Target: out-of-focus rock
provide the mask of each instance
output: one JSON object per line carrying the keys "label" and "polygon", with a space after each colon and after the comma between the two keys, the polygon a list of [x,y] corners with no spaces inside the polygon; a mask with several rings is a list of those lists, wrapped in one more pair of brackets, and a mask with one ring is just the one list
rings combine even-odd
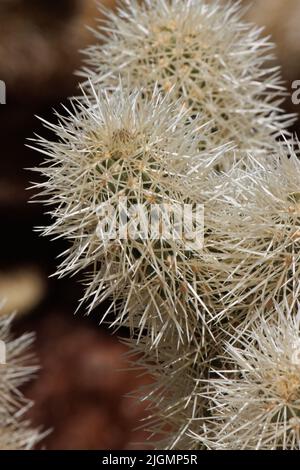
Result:
{"label": "out-of-focus rock", "polygon": [[41,301],[45,295],[46,291],[46,280],[39,269],[32,267],[21,267],[16,269],[3,272],[0,271],[0,301],[4,300],[5,301],[2,308],[1,307],[0,315],[6,315],[16,311],[18,315],[22,315],[34,309]]}

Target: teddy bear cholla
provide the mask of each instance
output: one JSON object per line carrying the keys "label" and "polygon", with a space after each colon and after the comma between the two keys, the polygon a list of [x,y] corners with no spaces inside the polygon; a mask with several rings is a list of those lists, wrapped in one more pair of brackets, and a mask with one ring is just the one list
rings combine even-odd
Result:
{"label": "teddy bear cholla", "polygon": [[[115,314],[112,327],[129,326],[131,348],[140,352],[140,364],[151,372],[155,381],[145,395],[153,405],[149,413],[148,427],[161,448],[269,448],[296,449],[300,447],[298,428],[298,401],[287,413],[287,407],[278,408],[278,413],[266,409],[260,366],[265,348],[269,379],[281,353],[283,332],[295,330],[288,351],[281,358],[286,376],[296,365],[294,348],[299,334],[296,306],[299,287],[299,198],[300,170],[297,150],[286,129],[292,118],[279,109],[283,96],[278,69],[265,66],[271,58],[272,45],[260,36],[260,30],[244,22],[239,5],[197,0],[160,0],[140,2],[127,0],[117,13],[107,13],[107,20],[95,36],[106,44],[88,48],[82,96],[72,102],[72,109],[55,124],[45,124],[57,134],[53,142],[39,137],[35,144],[48,159],[38,171],[46,178],[37,184],[41,198],[50,208],[53,224],[43,230],[45,234],[68,238],[70,243],[58,271],[59,275],[89,269],[84,300],[90,301],[90,310],[110,296],[112,301],[108,311]],[[204,247],[187,251],[186,245],[161,237],[157,240],[144,238],[120,240],[108,243],[97,236],[99,213],[108,201],[114,205],[125,195],[134,203],[151,204],[158,200],[181,204],[203,204],[205,212]],[[254,426],[249,413],[252,387],[257,387],[261,406],[268,415],[255,415],[260,425]],[[244,414],[238,413],[229,391],[245,390]],[[275,138],[281,135],[286,137],[280,145]]]}

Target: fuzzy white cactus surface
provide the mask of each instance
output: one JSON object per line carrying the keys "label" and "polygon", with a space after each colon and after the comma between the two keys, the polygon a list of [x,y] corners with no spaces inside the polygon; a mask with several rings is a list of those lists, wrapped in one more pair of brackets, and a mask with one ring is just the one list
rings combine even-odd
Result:
{"label": "fuzzy white cactus surface", "polygon": [[[300,304],[294,300],[293,309],[288,301],[276,306],[273,312],[260,311],[258,316],[248,329],[237,329],[234,337],[227,344],[225,356],[227,360],[227,369],[213,370],[204,393],[199,386],[199,394],[209,399],[208,415],[202,435],[198,435],[199,442],[205,443],[209,448],[222,449],[278,450],[300,450]],[[299,298],[299,288],[295,293]]]}
{"label": "fuzzy white cactus surface", "polygon": [[[117,85],[120,76],[124,79],[130,78],[132,86],[142,87],[151,94],[156,82],[162,91],[169,91],[173,86],[178,97],[182,97],[190,111],[191,118],[200,113],[199,119],[210,123],[211,134],[216,146],[225,142],[235,142],[237,157],[245,159],[247,152],[261,154],[272,146],[273,140],[270,136],[277,136],[290,123],[290,117],[280,111],[280,105],[283,100],[284,90],[281,84],[279,69],[272,64],[268,65],[273,56],[274,45],[266,38],[261,37],[261,29],[245,22],[242,18],[243,11],[238,3],[198,0],[146,0],[142,2],[135,0],[120,2],[118,12],[104,11],[106,18],[95,32],[97,43],[86,50],[86,66],[80,74],[95,84],[112,89]],[[221,166],[227,168],[230,160],[226,153]]]}
{"label": "fuzzy white cactus surface", "polygon": [[219,214],[219,224],[210,235],[208,239],[210,244],[219,254],[220,259],[227,267],[229,275],[225,275],[220,285],[225,308],[233,312],[234,316],[243,311],[247,312],[250,306],[267,305],[275,299],[280,300],[284,291],[292,289],[295,283],[299,283],[300,271],[300,161],[296,153],[298,149],[289,145],[289,151],[285,145],[276,147],[277,153],[274,153],[268,161],[262,164],[250,158],[247,168],[229,171],[226,176],[222,176],[224,190],[220,197]]}
{"label": "fuzzy white cactus surface", "polygon": [[[205,305],[200,293],[204,277],[201,260],[204,254],[192,247],[188,249],[186,239],[153,232],[147,229],[144,234],[134,232],[132,211],[137,204],[142,205],[149,217],[154,206],[182,207],[186,204],[195,205],[191,189],[197,181],[197,198],[202,202],[214,193],[214,179],[207,177],[207,161],[212,155],[199,150],[198,142],[205,137],[205,129],[199,129],[196,122],[186,123],[186,111],[171,100],[172,95],[163,97],[156,90],[151,98],[144,98],[142,92],[129,92],[120,85],[112,94],[94,91],[93,99],[86,96],[73,104],[73,109],[67,117],[60,117],[60,123],[56,125],[46,123],[59,139],[51,142],[41,138],[37,141],[38,149],[49,157],[44,165],[36,170],[47,178],[36,186],[40,192],[40,198],[50,206],[53,224],[42,233],[67,238],[70,245],[58,270],[58,276],[90,268],[84,299],[90,302],[90,310],[107,298],[113,299],[108,311],[114,311],[116,316],[115,325],[126,325],[142,334],[144,329],[148,331],[154,344],[158,343],[168,328],[174,328],[179,339],[190,338],[199,321],[207,327],[207,320],[213,319],[213,313]],[[119,206],[126,200],[127,217],[125,235],[120,231],[122,211]],[[106,211],[110,226],[105,234],[102,227]],[[222,154],[222,149],[218,148],[213,152],[213,156]],[[198,295],[195,290],[196,285],[200,285]]]}

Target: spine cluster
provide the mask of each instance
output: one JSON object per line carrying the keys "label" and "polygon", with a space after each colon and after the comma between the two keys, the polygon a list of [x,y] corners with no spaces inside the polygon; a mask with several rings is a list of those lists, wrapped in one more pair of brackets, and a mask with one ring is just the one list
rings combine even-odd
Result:
{"label": "spine cluster", "polygon": [[12,338],[11,331],[13,316],[9,316],[0,318],[0,346],[1,350],[0,373],[0,450],[32,450],[42,437],[39,430],[32,428],[29,421],[24,419],[24,415],[28,409],[32,404],[23,394],[19,388],[28,381],[37,370],[36,360],[30,351],[30,347],[34,338],[32,334],[25,334],[15,339]]}

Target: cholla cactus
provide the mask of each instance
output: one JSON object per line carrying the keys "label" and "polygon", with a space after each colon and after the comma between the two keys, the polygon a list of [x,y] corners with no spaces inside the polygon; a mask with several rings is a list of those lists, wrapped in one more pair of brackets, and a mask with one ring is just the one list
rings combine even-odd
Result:
{"label": "cholla cactus", "polygon": [[[109,296],[113,299],[109,310],[114,310],[116,314],[114,325],[129,325],[131,329],[148,330],[154,344],[158,343],[166,330],[175,326],[179,338],[190,338],[199,321],[206,323],[206,314],[211,321],[212,315],[201,297],[203,280],[205,268],[201,268],[202,253],[193,248],[187,249],[187,239],[179,237],[174,239],[163,233],[157,233],[157,238],[147,227],[142,234],[134,233],[133,212],[125,225],[125,236],[120,237],[121,213],[120,206],[126,198],[124,210],[129,214],[133,207],[139,203],[151,217],[154,205],[168,205],[173,208],[183,208],[185,204],[193,204],[194,200],[188,194],[191,178],[186,175],[197,173],[197,190],[202,202],[207,198],[212,198],[213,178],[206,177],[206,161],[210,156],[203,152],[198,153],[198,143],[204,134],[199,133],[195,121],[187,126],[185,110],[178,112],[178,106],[156,92],[148,101],[138,92],[129,93],[120,86],[113,94],[94,93],[93,102],[88,97],[74,105],[74,113],[56,125],[47,124],[55,133],[60,141],[49,142],[42,139],[38,140],[39,148],[50,157],[46,166],[38,170],[47,177],[46,181],[37,185],[48,204],[56,206],[51,212],[55,223],[43,233],[67,237],[72,243],[64,260],[58,270],[58,274],[62,275],[88,267],[92,269],[89,283],[83,300],[90,300],[90,310]],[[102,231],[109,217],[107,235]],[[213,156],[219,155],[221,150],[217,149]],[[195,285],[199,285],[199,292],[195,293]]]}
{"label": "cholla cactus", "polygon": [[[130,326],[130,346],[139,354],[139,364],[153,375],[154,382],[144,395],[150,404],[148,428],[164,448],[299,448],[298,357],[293,348],[299,344],[299,313],[294,313],[299,290],[299,246],[300,164],[292,141],[279,145],[274,140],[291,120],[278,109],[283,95],[277,69],[263,67],[270,58],[271,43],[259,37],[260,31],[242,22],[239,7],[200,0],[159,0],[140,2],[131,0],[119,14],[109,13],[103,29],[110,37],[98,32],[96,36],[107,43],[88,49],[89,65],[82,74],[89,79],[83,96],[72,102],[72,110],[56,124],[45,123],[57,136],[53,142],[39,137],[36,144],[48,160],[39,171],[47,179],[36,186],[54,221],[43,233],[69,239],[70,245],[58,270],[59,275],[90,269],[84,300],[90,300],[90,310],[110,296],[113,300],[108,310],[115,313],[114,326]],[[133,205],[144,205],[150,211],[154,203],[205,205],[204,246],[189,246],[185,237],[170,241],[159,231],[158,240],[143,235],[111,238],[101,220],[106,207],[112,208],[108,222],[120,222],[119,201],[125,197]],[[225,355],[220,348],[228,334],[232,337]]]}
{"label": "cholla cactus", "polygon": [[282,449],[287,450],[300,449],[300,308],[297,300],[299,288],[295,291],[296,298],[292,302],[287,298],[271,312],[259,311],[257,318],[247,330],[238,328],[226,349],[227,369],[212,371],[206,392],[199,392],[205,399],[209,398],[210,404],[208,411],[211,416],[206,421],[206,432],[197,436],[198,440],[211,448],[224,449],[262,449],[267,450]]}
{"label": "cholla cactus", "polygon": [[11,413],[20,407],[25,405],[27,401],[19,391],[19,387],[24,383],[30,379],[33,373],[37,371],[37,367],[34,356],[29,352],[28,352],[33,340],[33,334],[24,334],[15,340],[11,338],[11,334],[10,332],[13,316],[0,318],[0,339],[5,346],[6,352],[6,363],[0,365],[0,414],[4,410]]}
{"label": "cholla cactus", "polygon": [[[192,118],[200,112],[199,120],[205,123],[210,122],[211,138],[216,146],[232,141],[236,145],[235,156],[239,158],[246,158],[247,152],[260,154],[274,145],[274,139],[270,136],[277,136],[289,123],[290,117],[281,113],[279,108],[283,95],[283,89],[280,84],[279,70],[273,66],[266,67],[272,56],[273,43],[260,37],[261,30],[243,22],[241,18],[243,12],[238,4],[225,4],[215,0],[208,2],[201,0],[146,0],[142,2],[135,0],[126,0],[120,4],[119,12],[105,11],[107,19],[95,33],[96,39],[102,42],[87,49],[87,64],[81,75],[106,88],[115,89],[120,76],[124,78],[130,77],[131,86],[142,87],[151,95],[156,82],[162,91],[167,91],[174,87],[176,95],[183,98]],[[229,154],[225,154],[221,166],[226,168],[230,159]]]}
{"label": "cholla cactus", "polygon": [[1,344],[5,346],[5,354],[1,358],[3,363],[0,363],[0,450],[25,450],[32,449],[43,437],[38,430],[31,429],[29,422],[22,420],[22,416],[31,404],[24,396],[18,388],[24,383],[31,378],[37,367],[34,356],[29,352],[29,348],[33,340],[33,334],[25,334],[16,339],[12,339],[10,331],[13,316],[0,318],[0,336]]}
{"label": "cholla cactus", "polygon": [[248,311],[249,307],[258,305],[267,306],[275,299],[281,301],[283,288],[290,287],[299,282],[300,276],[299,264],[300,256],[300,162],[294,149],[290,146],[288,155],[285,147],[277,148],[278,152],[270,161],[259,164],[255,159],[246,169],[230,172],[224,179],[222,201],[219,206],[220,216],[219,225],[210,236],[210,242],[220,254],[220,258],[228,267],[229,275],[225,274],[221,289],[224,295],[224,304],[237,315],[240,310]]}

